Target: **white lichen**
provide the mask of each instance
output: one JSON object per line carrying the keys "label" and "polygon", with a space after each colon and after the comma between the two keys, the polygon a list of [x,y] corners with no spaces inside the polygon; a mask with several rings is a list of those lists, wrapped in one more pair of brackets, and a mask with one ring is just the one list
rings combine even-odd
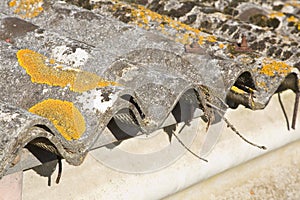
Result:
{"label": "white lichen", "polygon": [[8,123],[10,122],[19,116],[19,114],[15,113],[11,115],[10,113],[0,113],[0,120]]}
{"label": "white lichen", "polygon": [[64,45],[60,46],[58,46],[53,49],[52,52],[51,57],[56,60],[56,61],[75,68],[79,68],[83,66],[87,61],[89,57],[89,54],[84,50],[80,48],[76,48],[75,50],[70,47],[68,47]]}
{"label": "white lichen", "polygon": [[77,98],[78,102],[81,103],[82,103],[82,108],[85,110],[94,111],[98,111],[102,113],[105,113],[109,108],[113,106],[114,103],[117,99],[119,95],[119,92],[114,90],[115,88],[114,86],[113,90],[108,92],[97,89],[94,89],[87,92],[82,93],[82,95]]}

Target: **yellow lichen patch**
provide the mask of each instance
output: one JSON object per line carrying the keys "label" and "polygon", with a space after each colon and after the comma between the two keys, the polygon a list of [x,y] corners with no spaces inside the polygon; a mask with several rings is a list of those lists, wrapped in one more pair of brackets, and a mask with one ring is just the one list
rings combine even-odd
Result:
{"label": "yellow lichen patch", "polygon": [[204,37],[203,36],[199,36],[198,39],[198,44],[201,45],[203,44]]}
{"label": "yellow lichen patch", "polygon": [[13,1],[9,2],[9,6],[12,7],[16,6],[16,2],[17,4],[16,0],[11,0]]}
{"label": "yellow lichen patch", "polygon": [[[151,28],[155,28],[176,41],[184,44],[188,44],[195,40],[199,44],[203,44],[204,41],[216,42],[216,36],[209,36],[205,37],[203,36],[199,36],[201,30],[190,26],[181,22],[164,15],[161,15],[148,9],[143,6],[134,4],[135,3],[127,4],[117,0],[115,0],[112,10],[116,12],[116,11],[125,9],[128,15],[125,16],[130,16],[130,23],[136,24],[138,26],[147,30]],[[172,29],[172,31],[168,32],[169,29]]]}
{"label": "yellow lichen patch", "polygon": [[300,30],[300,20],[297,18],[293,16],[289,16],[291,17],[287,18],[287,22],[291,22],[295,24],[294,25],[298,28],[296,29]]}
{"label": "yellow lichen patch", "polygon": [[80,138],[85,131],[86,127],[84,118],[78,109],[74,105],[72,102],[65,101],[52,99],[47,99],[35,105],[29,109],[30,112],[46,118],[50,120],[63,137],[67,140],[76,140]]}
{"label": "yellow lichen patch", "polygon": [[268,91],[267,83],[263,81],[259,82],[256,82],[257,86],[264,89],[266,91]]}
{"label": "yellow lichen patch", "polygon": [[245,94],[248,93],[243,90],[235,86],[232,86],[231,88],[231,92],[232,91],[238,94]]}
{"label": "yellow lichen patch", "polygon": [[260,87],[267,87],[266,82],[261,81],[263,82],[257,82],[257,85]]}
{"label": "yellow lichen patch", "polygon": [[273,59],[265,59],[263,62],[263,66],[261,70],[260,68],[260,73],[263,74],[270,76],[275,76],[277,74],[285,76],[291,72],[292,68],[292,67],[284,62],[272,60]]}
{"label": "yellow lichen patch", "polygon": [[15,7],[14,13],[18,14],[23,18],[32,18],[38,16],[43,10],[43,6],[42,8],[43,2],[43,0],[12,0],[9,2],[9,6],[11,7]]}
{"label": "yellow lichen patch", "polygon": [[220,49],[222,49],[226,46],[222,43],[220,43],[219,46]]}
{"label": "yellow lichen patch", "polygon": [[[78,92],[82,92],[90,90],[99,87],[103,87],[111,85],[117,85],[117,83],[108,81],[105,80],[95,74],[88,72],[70,68],[65,69],[61,66],[56,66],[54,67],[49,65],[56,63],[54,59],[48,59],[48,58],[34,51],[28,49],[24,49],[17,52],[17,56],[20,66],[22,66],[31,77],[31,81],[35,83],[47,84],[51,86],[57,86],[64,87],[69,86],[71,91]],[[47,63],[47,59],[49,62]]]}
{"label": "yellow lichen patch", "polygon": [[291,1],[287,3],[284,4],[284,6],[288,6],[300,8],[300,4],[299,1],[295,0]]}
{"label": "yellow lichen patch", "polygon": [[289,16],[291,17],[287,18],[287,21],[290,22],[298,22],[299,20],[293,16]]}
{"label": "yellow lichen patch", "polygon": [[57,62],[53,59],[49,59],[49,63],[52,65],[53,65]]}
{"label": "yellow lichen patch", "polygon": [[280,12],[272,12],[274,13],[270,13],[269,16],[270,18],[283,17],[285,16],[284,13]]}
{"label": "yellow lichen patch", "polygon": [[212,42],[216,42],[217,41],[215,36],[207,36],[206,39],[207,41]]}
{"label": "yellow lichen patch", "polygon": [[182,39],[181,37],[180,39],[181,35],[178,34],[178,38],[177,38],[174,40],[183,44],[190,44],[191,43],[190,39],[191,39],[189,34],[186,34],[182,35]]}

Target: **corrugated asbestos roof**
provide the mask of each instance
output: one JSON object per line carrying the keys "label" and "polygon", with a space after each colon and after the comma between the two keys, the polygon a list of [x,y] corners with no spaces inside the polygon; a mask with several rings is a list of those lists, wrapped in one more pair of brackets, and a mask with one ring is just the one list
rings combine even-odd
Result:
{"label": "corrugated asbestos roof", "polygon": [[[203,111],[207,118],[211,118],[214,113],[208,102],[226,110],[224,103],[233,108],[240,104],[254,110],[264,108],[273,94],[290,88],[299,95],[300,43],[300,4],[294,1],[270,3],[233,1],[229,3],[218,1],[142,1],[131,3],[116,1],[99,1],[93,4],[87,3],[79,5],[89,9],[78,7],[79,2],[73,1],[74,5],[62,1],[44,0],[28,1],[24,0],[0,1],[0,82],[1,87],[0,108],[0,178],[4,175],[23,148],[29,143],[35,143],[59,155],[71,164],[80,165],[89,150],[96,148],[143,133],[148,134],[163,127],[170,113],[174,115],[176,122],[191,120],[187,117],[176,118],[176,112],[179,100]],[[116,128],[116,124],[126,126],[133,135],[129,136]]]}

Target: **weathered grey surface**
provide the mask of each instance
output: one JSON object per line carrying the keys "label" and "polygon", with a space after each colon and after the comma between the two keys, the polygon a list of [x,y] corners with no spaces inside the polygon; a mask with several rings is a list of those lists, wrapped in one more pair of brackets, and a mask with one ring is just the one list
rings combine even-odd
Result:
{"label": "weathered grey surface", "polygon": [[[297,55],[293,61],[288,60],[287,69],[280,73],[276,67],[270,69],[273,75],[266,75],[260,71],[265,55],[258,52],[231,53],[229,48],[219,49],[222,40],[213,42],[207,42],[199,46],[200,50],[192,52],[187,50],[188,46],[156,31],[148,31],[131,24],[126,24],[114,18],[101,14],[98,10],[90,11],[62,2],[46,0],[43,4],[43,12],[36,17],[24,20],[8,5],[8,1],[0,1],[1,37],[0,53],[1,117],[2,123],[0,136],[1,160],[0,177],[4,174],[14,158],[26,144],[38,137],[46,137],[57,149],[60,155],[72,164],[80,164],[88,151],[95,143],[103,145],[114,142],[122,138],[118,133],[113,133],[115,138],[107,137],[107,141],[97,141],[98,137],[107,126],[113,131],[109,125],[112,119],[129,126],[135,131],[149,134],[162,126],[169,113],[174,109],[179,99],[191,90],[195,91],[197,107],[203,110],[209,119],[212,113],[206,102],[208,101],[226,109],[221,101],[230,101],[229,106],[235,106],[240,103],[253,109],[261,109],[265,107],[271,97],[289,74],[294,74],[295,79],[283,89],[299,90],[299,71],[297,66],[291,66],[299,61]],[[66,101],[73,103],[85,120],[85,131],[79,138],[68,140],[46,119],[30,113],[26,110],[48,99],[54,99]],[[38,67],[45,66],[52,70],[67,71],[78,73],[73,82],[63,86],[36,82],[25,71],[18,60],[16,54],[25,49],[30,49],[33,57],[32,65],[38,62],[36,56],[46,56],[49,60],[45,59],[48,63],[39,63]],[[118,84],[102,87],[98,85],[78,92],[73,88],[84,86],[90,81],[83,78],[85,72],[92,73],[96,76]],[[281,61],[272,60],[274,65],[281,67]],[[167,30],[175,35],[177,30],[171,28]],[[233,91],[232,86],[238,87],[242,92]],[[36,124],[45,129],[36,129]],[[203,37],[209,37],[208,33],[203,33]],[[54,65],[50,59],[56,60]]]}

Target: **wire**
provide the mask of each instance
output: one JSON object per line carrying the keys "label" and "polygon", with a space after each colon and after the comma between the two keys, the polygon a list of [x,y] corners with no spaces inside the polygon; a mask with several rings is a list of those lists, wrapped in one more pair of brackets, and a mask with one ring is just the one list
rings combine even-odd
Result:
{"label": "wire", "polygon": [[300,91],[297,91],[296,94],[294,108],[292,123],[292,129],[295,129],[297,116],[298,109],[299,105]]}
{"label": "wire", "polygon": [[227,126],[231,128],[231,130],[237,134],[240,138],[246,142],[251,145],[259,148],[264,150],[268,149],[264,146],[260,146],[256,144],[255,144],[248,140],[240,134],[236,128],[227,120],[228,119],[224,117],[224,115],[226,111],[222,110],[224,109],[219,108],[216,106],[208,102],[207,101],[207,105],[211,107],[216,110],[217,114],[226,122]]}
{"label": "wire", "polygon": [[59,183],[62,173],[62,164],[61,157],[59,156],[57,156],[58,162],[58,174],[56,180],[56,184],[60,184]]}
{"label": "wire", "polygon": [[287,114],[284,107],[283,103],[281,99],[280,93],[278,93],[278,99],[282,110],[287,124],[287,129],[290,130],[289,120],[288,119]]}
{"label": "wire", "polygon": [[185,149],[197,158],[203,161],[207,162],[209,161],[199,156],[188,148],[180,139],[174,132],[173,130],[172,133],[172,134],[179,142]]}

